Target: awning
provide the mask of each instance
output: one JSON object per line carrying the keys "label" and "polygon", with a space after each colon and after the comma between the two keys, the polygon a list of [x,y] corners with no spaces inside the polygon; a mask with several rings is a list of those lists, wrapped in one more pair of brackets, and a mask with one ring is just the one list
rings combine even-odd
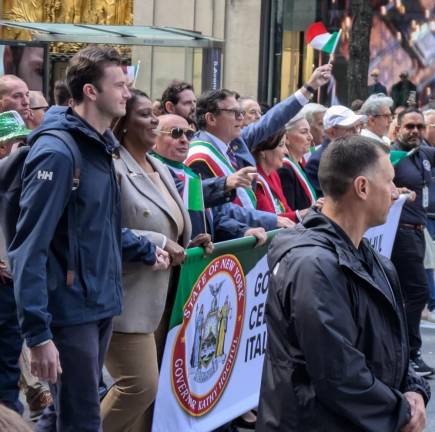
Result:
{"label": "awning", "polygon": [[10,27],[28,30],[32,32],[32,37],[33,41],[48,42],[95,43],[125,45],[150,46],[182,47],[203,48],[223,48],[224,40],[222,40],[202,35],[202,33],[170,27],[160,27],[136,25],[108,25],[78,24],[34,23],[0,20],[0,25]]}

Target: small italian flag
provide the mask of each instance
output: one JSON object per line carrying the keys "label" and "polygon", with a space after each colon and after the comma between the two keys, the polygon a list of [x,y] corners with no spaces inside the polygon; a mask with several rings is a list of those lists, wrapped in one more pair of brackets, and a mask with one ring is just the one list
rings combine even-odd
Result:
{"label": "small italian flag", "polygon": [[309,45],[313,48],[330,54],[334,52],[340,36],[339,32],[329,33],[322,22],[315,22],[309,26],[306,32],[306,40]]}
{"label": "small italian flag", "polygon": [[186,175],[185,178],[185,182],[183,192],[183,201],[187,209],[193,211],[199,211],[203,212],[204,210],[203,192],[202,187],[202,182],[200,177],[194,177]]}

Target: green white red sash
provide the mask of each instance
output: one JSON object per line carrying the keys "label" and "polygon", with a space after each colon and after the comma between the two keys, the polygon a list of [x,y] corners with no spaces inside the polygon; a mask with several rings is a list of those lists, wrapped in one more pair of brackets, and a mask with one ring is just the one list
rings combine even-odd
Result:
{"label": "green white red sash", "polygon": [[317,200],[316,192],[309,181],[305,173],[299,164],[295,162],[287,156],[283,159],[283,164],[289,168],[294,172],[296,177],[310,201],[312,206]]}
{"label": "green white red sash", "polygon": [[285,207],[281,201],[279,199],[273,192],[270,187],[267,181],[261,174],[257,173],[257,187],[262,187],[266,194],[269,200],[273,205],[276,214],[278,215],[285,212]]}
{"label": "green white red sash", "polygon": [[[196,162],[202,162],[206,164],[215,177],[227,176],[234,173],[235,169],[222,153],[211,144],[211,143],[203,141],[193,141],[190,143],[188,156],[185,163],[188,167]],[[251,189],[239,188],[236,189],[237,198],[234,202],[246,208],[256,208],[256,198],[254,193]]]}
{"label": "green white red sash", "polygon": [[182,163],[170,160],[152,151],[152,156],[156,158],[169,167],[176,175],[179,180],[183,182],[183,187],[182,198],[186,209],[194,211],[204,211],[204,204],[202,186],[202,182],[200,176]]}

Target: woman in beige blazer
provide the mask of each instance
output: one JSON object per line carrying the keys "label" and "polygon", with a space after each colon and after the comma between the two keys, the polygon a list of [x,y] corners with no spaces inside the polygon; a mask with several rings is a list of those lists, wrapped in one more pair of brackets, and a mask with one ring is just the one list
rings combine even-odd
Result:
{"label": "woman in beige blazer", "polygon": [[[153,272],[150,268],[139,263],[127,263],[123,269],[124,307],[122,315],[113,320],[114,331],[106,359],[106,366],[115,382],[102,403],[103,432],[150,431],[150,415],[146,411],[152,404],[155,398],[158,380],[158,354],[163,348],[171,304],[167,304],[168,288],[170,284],[171,270]],[[147,153],[154,145],[158,120],[153,114],[151,101],[145,93],[132,89],[132,97],[127,103],[126,116],[120,120],[115,128],[115,132],[121,144],[118,159],[114,161],[121,192],[123,226],[143,235],[168,252],[173,266],[178,266],[184,258],[184,249],[190,240],[191,232],[191,224],[189,216],[178,193],[172,177],[167,167]]]}

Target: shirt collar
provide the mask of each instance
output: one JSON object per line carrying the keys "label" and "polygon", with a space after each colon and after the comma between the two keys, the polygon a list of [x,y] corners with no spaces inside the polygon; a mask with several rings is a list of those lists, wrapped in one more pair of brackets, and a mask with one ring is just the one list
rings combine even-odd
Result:
{"label": "shirt collar", "polygon": [[224,142],[214,135],[209,132],[205,131],[203,131],[212,141],[221,153],[228,159],[227,157],[228,145],[224,143]]}

